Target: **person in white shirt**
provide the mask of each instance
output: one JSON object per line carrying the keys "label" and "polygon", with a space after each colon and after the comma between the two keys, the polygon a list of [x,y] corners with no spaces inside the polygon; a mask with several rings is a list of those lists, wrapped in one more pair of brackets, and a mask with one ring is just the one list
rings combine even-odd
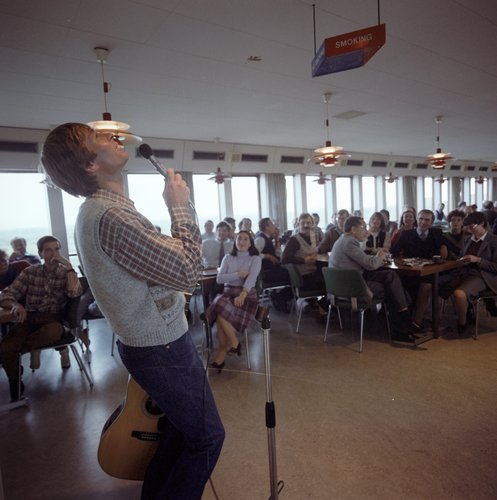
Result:
{"label": "person in white shirt", "polygon": [[231,229],[229,223],[222,221],[216,225],[216,238],[203,240],[202,245],[202,260],[205,268],[218,268],[224,256],[225,255],[230,253],[234,243],[229,238],[229,234]]}
{"label": "person in white shirt", "polygon": [[201,235],[202,241],[209,239],[214,239],[216,238],[216,234],[214,231],[214,224],[212,220],[207,220],[204,224],[204,228],[205,232]]}

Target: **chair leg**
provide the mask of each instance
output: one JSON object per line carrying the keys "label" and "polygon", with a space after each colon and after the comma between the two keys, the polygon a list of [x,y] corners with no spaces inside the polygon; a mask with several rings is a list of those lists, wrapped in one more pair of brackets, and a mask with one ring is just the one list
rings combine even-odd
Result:
{"label": "chair leg", "polygon": [[343,326],[342,322],[341,315],[339,307],[336,307],[337,312],[339,321],[340,329],[343,330]]}
{"label": "chair leg", "polygon": [[70,347],[73,354],[78,364],[80,369],[84,374],[87,379],[90,386],[92,388],[94,384],[92,379],[78,351],[76,346],[73,345],[75,344],[71,344]]}
{"label": "chair leg", "polygon": [[475,332],[473,336],[473,337],[476,341],[478,338],[479,315],[479,306],[481,299],[477,299],[473,304],[473,308],[475,312]]}
{"label": "chair leg", "polygon": [[389,342],[391,343],[392,340],[391,335],[390,325],[389,318],[389,312],[387,306],[388,305],[384,302],[383,301],[382,305],[385,315],[385,319],[387,331]]}
{"label": "chair leg", "polygon": [[327,334],[330,320],[331,312],[331,304],[329,304],[329,306],[328,310],[326,326],[325,333],[324,337],[323,342],[326,342],[327,340]]}
{"label": "chair leg", "polygon": [[360,311],[360,341],[359,352],[362,353],[363,339],[363,334],[364,316],[365,311],[366,310],[362,309]]}
{"label": "chair leg", "polygon": [[244,335],[245,335],[246,352],[247,360],[247,368],[250,372],[251,369],[250,358],[249,344],[248,337],[248,329],[245,329]]}
{"label": "chair leg", "polygon": [[298,319],[296,329],[296,333],[299,333],[299,329],[301,320],[302,313],[304,306],[303,307],[304,302],[303,300],[303,304],[299,307],[298,307],[297,303],[296,306],[298,309]]}

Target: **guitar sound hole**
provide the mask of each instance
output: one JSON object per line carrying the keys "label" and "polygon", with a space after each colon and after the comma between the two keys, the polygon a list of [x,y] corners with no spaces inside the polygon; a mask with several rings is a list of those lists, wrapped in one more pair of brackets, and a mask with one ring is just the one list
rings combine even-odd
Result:
{"label": "guitar sound hole", "polygon": [[145,409],[150,415],[154,416],[159,417],[164,414],[163,413],[163,412],[160,408],[151,398],[147,398],[145,401]]}

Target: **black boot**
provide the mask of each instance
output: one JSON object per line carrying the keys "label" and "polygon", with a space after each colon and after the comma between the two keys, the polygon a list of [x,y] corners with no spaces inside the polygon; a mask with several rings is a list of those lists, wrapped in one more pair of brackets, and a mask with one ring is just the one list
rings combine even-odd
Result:
{"label": "black boot", "polygon": [[24,386],[23,382],[18,379],[9,379],[9,386],[11,399],[11,403],[19,400],[24,392]]}

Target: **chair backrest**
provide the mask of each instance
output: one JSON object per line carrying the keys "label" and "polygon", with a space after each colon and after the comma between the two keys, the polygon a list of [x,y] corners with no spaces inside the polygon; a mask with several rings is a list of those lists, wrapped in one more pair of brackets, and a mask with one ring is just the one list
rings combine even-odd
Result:
{"label": "chair backrest", "polygon": [[371,298],[367,285],[360,271],[355,269],[339,269],[326,267],[322,269],[327,293],[339,298],[350,298],[354,297],[369,302]]}
{"label": "chair backrest", "polygon": [[300,288],[303,284],[303,280],[301,275],[297,267],[293,264],[287,264],[283,266],[288,270],[288,271],[292,288],[296,288],[296,289]]}
{"label": "chair backrest", "polygon": [[69,298],[65,306],[63,313],[63,318],[65,326],[72,330],[80,326],[80,320],[78,312],[80,300],[80,296],[73,298]]}

